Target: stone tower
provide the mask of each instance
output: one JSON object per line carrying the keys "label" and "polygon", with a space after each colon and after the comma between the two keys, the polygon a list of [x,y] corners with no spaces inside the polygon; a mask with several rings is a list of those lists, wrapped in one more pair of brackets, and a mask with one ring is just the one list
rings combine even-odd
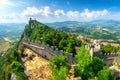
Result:
{"label": "stone tower", "polygon": [[88,44],[90,45],[86,45],[85,48],[88,49],[89,49],[89,51],[91,59],[91,61],[94,53],[94,45],[92,44]]}
{"label": "stone tower", "polygon": [[93,47],[99,50],[100,50],[100,41],[98,40],[94,40],[93,45],[95,46]]}
{"label": "stone tower", "polygon": [[33,29],[35,27],[34,22],[35,21],[37,20],[32,20],[32,18],[30,18],[29,22],[29,26]]}
{"label": "stone tower", "polygon": [[90,47],[90,51],[91,61],[94,53],[94,46],[92,44]]}
{"label": "stone tower", "polygon": [[32,23],[32,18],[30,18],[29,23],[30,28]]}
{"label": "stone tower", "polygon": [[98,40],[94,40],[93,44],[91,45],[90,46],[90,52],[91,60],[94,55],[99,55],[100,53],[100,41]]}

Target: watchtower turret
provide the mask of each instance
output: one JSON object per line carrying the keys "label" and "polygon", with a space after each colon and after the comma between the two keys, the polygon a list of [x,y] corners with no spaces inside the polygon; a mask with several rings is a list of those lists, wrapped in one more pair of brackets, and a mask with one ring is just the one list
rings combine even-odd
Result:
{"label": "watchtower turret", "polygon": [[34,22],[37,20],[32,20],[32,19],[31,17],[29,21],[29,25],[32,29],[33,28],[35,27]]}
{"label": "watchtower turret", "polygon": [[29,23],[30,28],[31,26],[32,18],[30,18]]}

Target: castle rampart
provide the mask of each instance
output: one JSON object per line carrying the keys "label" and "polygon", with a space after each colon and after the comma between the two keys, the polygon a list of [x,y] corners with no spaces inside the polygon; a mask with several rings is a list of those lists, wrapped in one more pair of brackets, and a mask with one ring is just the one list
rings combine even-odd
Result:
{"label": "castle rampart", "polygon": [[50,44],[46,44],[43,42],[36,42],[32,40],[29,40],[23,39],[21,43],[25,45],[25,47],[29,48],[40,55],[40,56],[44,57],[49,60],[50,59],[54,56],[58,56],[63,55],[67,57],[67,61],[69,62],[73,62],[73,58],[72,55],[67,55],[67,53],[66,53],[62,50],[57,50],[59,49],[53,46],[48,45]]}

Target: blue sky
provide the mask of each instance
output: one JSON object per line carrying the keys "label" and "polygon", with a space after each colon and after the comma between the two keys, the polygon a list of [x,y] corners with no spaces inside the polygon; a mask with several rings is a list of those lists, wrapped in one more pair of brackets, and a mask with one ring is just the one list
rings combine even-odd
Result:
{"label": "blue sky", "polygon": [[0,23],[20,23],[27,22],[30,17],[31,17],[40,21],[41,22],[50,22],[67,21],[69,20],[74,21],[88,21],[102,19],[108,19],[119,20],[120,22],[120,0],[0,0]]}

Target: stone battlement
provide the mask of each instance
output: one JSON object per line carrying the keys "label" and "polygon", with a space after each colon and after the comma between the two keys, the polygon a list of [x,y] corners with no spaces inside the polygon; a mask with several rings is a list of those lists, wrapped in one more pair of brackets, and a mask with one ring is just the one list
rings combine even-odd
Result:
{"label": "stone battlement", "polygon": [[100,45],[98,44],[96,45],[92,44],[88,44],[90,45],[86,45],[85,48],[90,50],[90,53],[91,57],[96,56],[97,56],[101,58],[113,57],[117,57],[118,55],[118,53],[103,53],[105,54],[101,53],[100,52]]}
{"label": "stone battlement", "polygon": [[105,53],[103,54],[96,54],[93,56],[99,56],[97,57],[103,58],[114,57],[118,57],[118,53]]}
{"label": "stone battlement", "polygon": [[58,56],[63,55],[67,57],[67,61],[70,62],[72,62],[74,60],[71,54],[68,54],[66,53],[62,50],[57,50],[59,49],[55,46],[50,46],[50,45],[43,42],[38,42],[31,40],[23,39],[21,43],[25,45],[25,47],[27,47],[31,49],[43,57],[47,58],[45,59],[50,59],[54,56]]}

